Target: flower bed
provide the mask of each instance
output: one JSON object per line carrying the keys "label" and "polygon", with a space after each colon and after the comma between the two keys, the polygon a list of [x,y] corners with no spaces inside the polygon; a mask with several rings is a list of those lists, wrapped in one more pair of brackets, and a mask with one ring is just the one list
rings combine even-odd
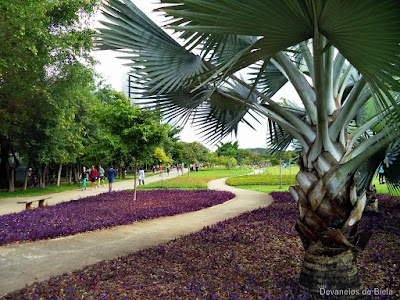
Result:
{"label": "flower bed", "polygon": [[[307,295],[300,292],[297,283],[304,252],[299,237],[293,227],[297,216],[294,201],[288,192],[277,192],[272,194],[276,201],[272,205],[205,228],[201,231],[165,244],[112,260],[104,261],[75,272],[51,278],[50,280],[32,285],[5,297],[7,299],[50,299],[54,298],[99,299],[308,299]],[[399,272],[400,250],[399,222],[400,210],[400,197],[379,196],[381,213],[365,216],[362,224],[363,230],[373,232],[374,236],[363,253],[357,258],[365,284],[369,289],[390,290],[398,294],[384,299],[400,299],[400,276]],[[380,299],[372,295],[369,299]]]}
{"label": "flower bed", "polygon": [[167,216],[198,210],[222,203],[234,197],[234,193],[208,190],[194,191],[170,190],[154,190],[150,191],[137,191],[137,200],[133,202],[133,191],[127,191],[106,193],[77,200],[62,203],[52,206],[0,216],[0,245],[21,241],[45,239],[75,234],[94,230],[132,223],[136,221]]}

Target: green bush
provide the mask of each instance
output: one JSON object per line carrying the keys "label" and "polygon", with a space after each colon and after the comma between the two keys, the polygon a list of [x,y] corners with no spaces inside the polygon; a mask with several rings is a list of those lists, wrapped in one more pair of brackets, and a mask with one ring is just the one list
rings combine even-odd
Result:
{"label": "green bush", "polygon": [[[262,174],[258,175],[248,175],[228,178],[225,183],[232,186],[240,186],[247,185],[245,186],[254,185],[280,185],[280,175]],[[295,177],[297,175],[293,174],[294,175],[282,175],[282,185],[292,185],[297,184]]]}

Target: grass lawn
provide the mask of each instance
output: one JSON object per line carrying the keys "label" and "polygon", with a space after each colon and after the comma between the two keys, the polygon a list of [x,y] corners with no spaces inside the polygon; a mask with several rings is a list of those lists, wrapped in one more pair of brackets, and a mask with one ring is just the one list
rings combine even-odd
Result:
{"label": "grass lawn", "polygon": [[[250,190],[258,191],[266,193],[270,193],[276,191],[288,191],[290,185],[283,185],[281,189],[279,185],[276,185],[276,180],[279,180],[279,166],[270,167],[265,170],[265,174],[272,175],[276,175],[276,179],[275,177],[272,183],[265,182],[267,183],[259,186],[259,181],[264,178],[265,180],[269,177],[262,174],[258,175],[256,170],[256,175],[233,178],[227,181],[227,184],[232,185],[239,188]],[[388,188],[386,184],[379,184],[378,177],[374,177],[373,183],[377,190],[377,194],[388,194],[389,192]],[[298,166],[293,166],[292,164],[291,168],[282,169],[282,175],[290,175],[295,176],[299,170]],[[249,182],[253,176],[260,179],[260,180],[254,180],[255,184],[249,184]],[[398,192],[393,195],[396,196],[400,196],[400,192]],[[232,184],[229,184],[231,180]]]}
{"label": "grass lawn", "polygon": [[[283,185],[281,190],[279,185],[246,185],[244,186],[235,186],[238,188],[256,191],[267,193],[270,193],[275,191],[280,192],[289,190],[290,185]],[[377,191],[377,194],[388,194],[389,192],[386,184],[379,184],[379,182],[377,178],[373,179],[373,183],[376,187]],[[400,192],[398,192],[393,195],[395,196],[400,196]]]}
{"label": "grass lawn", "polygon": [[189,177],[187,173],[171,179],[164,175],[163,180],[140,186],[137,188],[141,190],[154,189],[182,189],[186,190],[191,189],[207,189],[207,183],[212,180],[225,177],[232,177],[232,176],[248,174],[252,170],[246,169],[237,169],[233,170],[221,169],[217,169],[213,170],[202,170],[198,172],[191,172]]}
{"label": "grass lawn", "polygon": [[281,189],[279,185],[254,185],[250,186],[249,185],[245,186],[235,186],[238,188],[249,190],[262,192],[266,193],[277,192],[286,192],[288,191],[290,186],[288,185],[282,185],[282,187]]}
{"label": "grass lawn", "polygon": [[[291,167],[286,168],[282,168],[282,175],[296,175],[299,171],[299,167],[297,164],[293,164],[289,166]],[[268,174],[274,175],[278,175],[280,174],[280,170],[279,166],[273,166],[271,167],[265,168],[265,173]]]}

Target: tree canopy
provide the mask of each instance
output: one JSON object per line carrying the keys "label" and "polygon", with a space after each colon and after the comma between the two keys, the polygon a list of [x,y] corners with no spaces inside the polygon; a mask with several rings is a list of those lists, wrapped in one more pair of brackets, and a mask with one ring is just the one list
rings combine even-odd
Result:
{"label": "tree canopy", "polygon": [[0,3],[0,45],[0,108],[1,112],[0,116],[1,172],[8,175],[5,179],[2,175],[0,186],[6,186],[8,178],[11,191],[13,189],[12,174],[14,166],[10,168],[9,161],[11,155],[18,164],[18,157],[23,154],[39,157],[41,152],[46,151],[37,149],[41,144],[49,146],[51,134],[45,128],[55,127],[56,120],[62,109],[58,102],[65,100],[58,97],[62,84],[58,81],[71,80],[67,70],[68,66],[72,69],[83,60],[91,61],[89,52],[93,47],[91,35],[92,31],[84,24],[100,1],[96,0],[46,1],[32,0],[24,1],[5,0]]}

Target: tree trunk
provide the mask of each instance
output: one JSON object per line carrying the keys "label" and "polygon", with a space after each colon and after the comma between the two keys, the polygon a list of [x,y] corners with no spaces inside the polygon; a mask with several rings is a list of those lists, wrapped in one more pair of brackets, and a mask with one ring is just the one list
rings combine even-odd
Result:
{"label": "tree trunk", "polygon": [[299,287],[321,298],[325,295],[330,299],[356,299],[362,296],[363,283],[355,263],[355,254],[353,249],[333,249],[324,245],[322,242],[318,241],[310,246],[306,251],[303,265],[299,281]]}
{"label": "tree trunk", "polygon": [[[10,171],[7,168],[8,159],[9,159],[10,150],[9,146],[8,141],[4,136],[0,135],[0,174],[9,174],[6,172]],[[0,176],[0,188],[7,188],[8,186],[8,175],[6,176]]]}
{"label": "tree trunk", "polygon": [[73,170],[72,166],[68,168],[67,172],[68,176],[67,174],[68,178],[68,184],[70,184],[71,186],[72,182],[72,178]]}
{"label": "tree trunk", "polygon": [[135,162],[134,177],[134,191],[133,200],[136,201],[136,195],[137,177],[138,162],[135,158]]}
{"label": "tree trunk", "polygon": [[65,178],[66,176],[66,181],[69,185],[70,183],[70,170],[69,172],[70,168],[69,166],[66,166],[66,170],[65,175],[66,173]]}
{"label": "tree trunk", "polygon": [[[48,171],[48,165],[46,164],[40,168],[39,169],[39,184],[40,188],[44,188],[46,185],[46,178]],[[43,168],[43,172],[42,169]]]}
{"label": "tree trunk", "polygon": [[[6,182],[7,182],[9,192],[14,192],[15,190],[15,169],[19,167],[19,162],[15,154],[11,150],[9,146],[8,142],[6,138],[0,135],[0,139],[1,157],[0,156],[1,161],[2,173],[0,174],[6,174],[6,176],[1,176],[2,179]],[[12,168],[10,165],[9,157],[10,151],[13,155],[14,159],[14,165]]]}
{"label": "tree trunk", "polygon": [[23,190],[25,191],[27,188],[28,181],[29,165],[26,167],[24,179]]}
{"label": "tree trunk", "polygon": [[62,167],[62,163],[60,163],[59,166],[57,177],[57,186],[60,186],[61,178]]}
{"label": "tree trunk", "polygon": [[40,166],[39,168],[38,166],[38,171],[39,187],[42,188],[43,186],[43,179],[44,179],[42,166]]}
{"label": "tree trunk", "polygon": [[49,171],[48,164],[45,164],[44,169],[44,173],[43,171],[44,177],[44,188],[46,185],[46,179],[48,183],[49,181]]}
{"label": "tree trunk", "polygon": [[76,166],[74,166],[74,183],[79,183],[79,176],[78,167]]}
{"label": "tree trunk", "polygon": [[8,175],[8,192],[15,192],[15,168],[9,166],[9,163],[7,163]]}
{"label": "tree trunk", "polygon": [[[332,176],[336,176],[334,171],[338,163],[328,152],[323,152],[314,162],[311,169],[303,164],[303,158],[299,159],[300,171],[296,177],[299,185],[289,188],[297,203],[299,214],[296,224],[296,229],[299,233],[305,249],[305,255],[300,277],[299,285],[304,290],[308,291],[315,298],[319,299],[324,291],[348,291],[346,295],[340,294],[336,299],[351,298],[359,298],[362,294],[363,284],[355,263],[356,251],[361,251],[367,243],[367,239],[363,239],[358,233],[358,223],[361,218],[366,202],[365,191],[361,196],[357,196],[357,185],[353,175],[349,179],[340,192],[336,196],[327,183]],[[328,299],[335,299],[334,295]]]}

